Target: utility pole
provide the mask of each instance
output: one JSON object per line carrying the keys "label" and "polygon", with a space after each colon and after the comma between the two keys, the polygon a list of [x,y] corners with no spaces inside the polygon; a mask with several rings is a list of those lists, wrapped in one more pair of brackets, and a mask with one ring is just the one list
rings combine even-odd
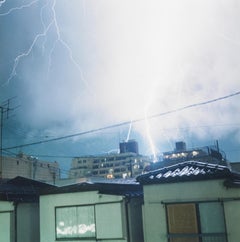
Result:
{"label": "utility pole", "polygon": [[1,113],[0,122],[0,180],[3,176],[3,117],[4,113],[7,113],[7,118],[9,117],[8,112],[9,114],[9,110],[12,110],[16,108],[17,107],[13,108],[8,107],[10,106],[10,100],[13,98],[9,99],[1,106],[0,107],[0,115]]}

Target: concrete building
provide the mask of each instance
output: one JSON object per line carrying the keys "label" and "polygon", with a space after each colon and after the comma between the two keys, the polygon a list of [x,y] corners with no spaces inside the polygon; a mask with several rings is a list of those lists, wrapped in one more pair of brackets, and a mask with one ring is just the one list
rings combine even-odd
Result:
{"label": "concrete building", "polygon": [[3,156],[0,162],[1,162],[0,167],[1,171],[0,174],[2,174],[2,179],[9,179],[13,178],[17,176],[20,176],[33,179],[36,180],[50,182],[54,183],[56,179],[59,179],[60,173],[60,171],[59,166],[57,162],[53,162],[43,161],[38,159],[34,157],[28,156],[24,154],[20,153],[15,157],[9,157]]}
{"label": "concrete building", "polygon": [[93,176],[99,177],[110,178],[124,178],[135,177],[141,174],[146,166],[150,164],[151,161],[149,157],[138,154],[138,150],[137,141],[132,141],[124,142],[120,143],[120,153],[109,154],[92,156],[87,156],[77,157],[72,160],[71,168],[69,174],[69,178],[77,178]]}
{"label": "concrete building", "polygon": [[180,163],[180,162],[189,161],[199,161],[209,163],[222,165],[226,165],[226,157],[224,152],[219,150],[220,149],[216,146],[207,146],[201,147],[187,148],[186,143],[182,141],[175,143],[175,149],[171,151],[165,152],[162,153],[164,154],[160,157],[158,162],[153,163],[152,162],[150,166],[146,167],[145,171],[155,170],[164,167]]}

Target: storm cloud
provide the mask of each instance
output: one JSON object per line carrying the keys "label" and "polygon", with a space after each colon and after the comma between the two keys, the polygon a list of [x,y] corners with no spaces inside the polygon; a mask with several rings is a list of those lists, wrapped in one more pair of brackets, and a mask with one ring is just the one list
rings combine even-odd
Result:
{"label": "storm cloud", "polygon": [[[142,118],[143,122],[133,123],[131,138],[140,137],[144,140],[145,148],[142,152],[149,153],[154,152],[149,144],[155,144],[155,150],[159,152],[172,148],[174,141],[185,140],[191,145],[205,145],[217,139],[221,140],[225,149],[229,149],[228,141],[239,143],[239,123],[240,119],[239,104],[239,95],[198,107],[189,109],[152,119],[146,117],[178,109],[182,107],[229,95],[240,91],[240,28],[240,5],[238,1],[206,1],[192,1],[188,0],[178,1],[152,0],[148,1],[124,0],[90,0],[26,1],[2,1],[0,8],[0,35],[1,57],[0,63],[1,87],[1,102],[15,95],[21,107],[15,112],[16,130],[24,128],[25,136],[14,144],[19,144],[37,140],[43,137],[57,137]],[[128,126],[118,130],[95,134],[98,139],[109,133],[114,136],[121,135],[115,140],[127,138]],[[95,153],[112,148],[109,144],[105,147],[97,147],[88,140],[86,145],[87,153]],[[71,141],[78,145],[78,137]],[[13,145],[12,141],[8,141],[9,146]],[[79,137],[84,144],[84,137]]]}

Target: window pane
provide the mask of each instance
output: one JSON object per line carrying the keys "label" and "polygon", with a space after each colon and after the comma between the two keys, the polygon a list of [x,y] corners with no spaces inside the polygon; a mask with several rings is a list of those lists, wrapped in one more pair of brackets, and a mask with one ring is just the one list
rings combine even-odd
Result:
{"label": "window pane", "polygon": [[218,202],[214,202],[210,203],[200,203],[199,206],[200,217],[201,225],[201,229],[202,233],[224,233],[225,231],[224,216],[222,204]]}
{"label": "window pane", "polygon": [[94,207],[92,206],[86,206],[82,207],[78,207],[77,210],[77,214],[78,230],[78,234],[83,236],[80,237],[95,237],[95,226],[94,211]]}
{"label": "window pane", "polygon": [[94,207],[92,206],[87,206],[79,207],[81,206],[77,207],[73,207],[57,208],[56,211],[56,237],[59,238],[69,238],[90,237],[95,237],[95,232],[94,211]]}
{"label": "window pane", "polygon": [[123,229],[122,212],[122,208],[120,203],[113,203],[111,204],[102,204],[96,205],[96,214],[97,234],[97,238],[100,239],[106,239],[123,238]]}
{"label": "window pane", "polygon": [[[196,237],[198,233],[198,228],[196,212],[195,204],[174,204],[170,205],[167,205],[168,225],[170,236],[170,241],[173,242],[197,242],[199,241],[198,237]],[[171,235],[173,236],[175,237],[171,237]],[[173,235],[176,234],[175,236]],[[181,235],[176,235],[179,234]]]}

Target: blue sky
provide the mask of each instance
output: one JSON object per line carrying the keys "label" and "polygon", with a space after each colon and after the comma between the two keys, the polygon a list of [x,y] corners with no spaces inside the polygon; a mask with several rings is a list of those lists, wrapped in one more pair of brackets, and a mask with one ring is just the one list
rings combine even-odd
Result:
{"label": "blue sky", "polygon": [[[240,17],[240,5],[238,1],[194,1],[186,0],[180,1],[152,0],[148,1],[106,0],[50,0],[2,0],[0,4],[0,86],[0,100],[2,104],[11,97],[11,107],[21,106],[11,111],[8,119],[4,118],[4,136],[3,147],[9,147],[96,129],[123,122],[139,119],[144,121],[119,127],[55,142],[10,150],[15,153],[21,151],[31,154],[69,156],[98,154],[117,149],[119,141],[129,138],[139,140],[141,154],[159,153],[173,149],[175,141],[184,140],[188,147],[211,145],[218,139],[221,150],[225,151],[229,160],[239,162],[240,148],[239,128],[240,122],[239,95],[216,102],[151,119],[146,117],[156,114],[162,113],[236,93],[240,90],[240,31],[239,27]],[[69,167],[71,159],[56,159],[61,161],[62,167]]]}

